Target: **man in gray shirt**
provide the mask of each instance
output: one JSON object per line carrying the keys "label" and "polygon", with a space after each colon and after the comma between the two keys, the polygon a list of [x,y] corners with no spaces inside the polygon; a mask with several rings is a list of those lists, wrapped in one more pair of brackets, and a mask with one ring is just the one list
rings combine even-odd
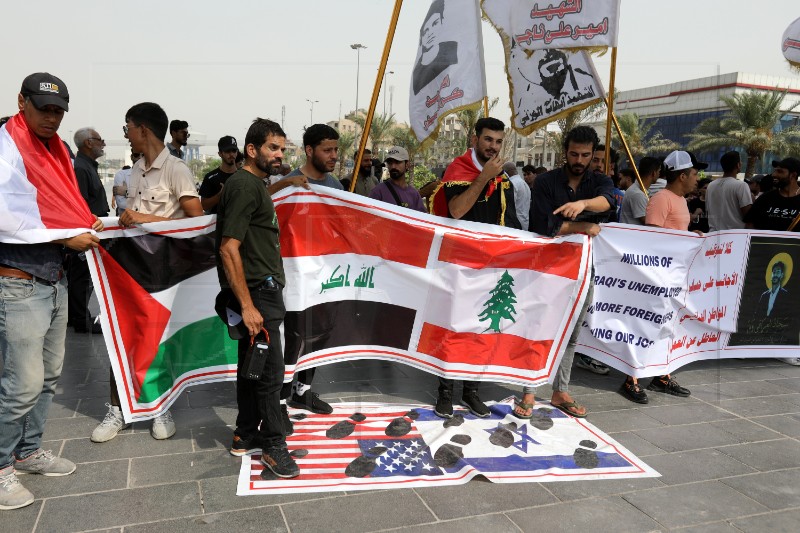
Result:
{"label": "man in gray shirt", "polygon": [[724,154],[720,161],[723,171],[723,176],[713,181],[708,185],[706,193],[706,206],[710,232],[732,229],[741,229],[745,228],[744,217],[753,205],[752,195],[748,184],[736,178],[741,168],[741,161],[740,154],[734,150]]}
{"label": "man in gray shirt", "polygon": [[[620,212],[620,222],[625,224],[644,225],[646,210],[650,195],[645,194],[640,184],[636,181],[626,190],[623,199]],[[638,171],[645,188],[650,188],[660,175],[662,165],[659,159],[651,157],[643,157],[640,161]]]}

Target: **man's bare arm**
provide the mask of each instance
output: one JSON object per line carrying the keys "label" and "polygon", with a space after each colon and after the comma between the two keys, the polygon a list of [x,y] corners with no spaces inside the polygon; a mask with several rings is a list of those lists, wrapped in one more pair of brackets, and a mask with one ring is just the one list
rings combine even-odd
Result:
{"label": "man's bare arm", "polygon": [[246,281],[240,251],[241,241],[228,237],[223,237],[219,253],[228,282],[241,307],[243,321],[248,330],[251,337],[256,335],[263,328],[263,317],[254,305]]}

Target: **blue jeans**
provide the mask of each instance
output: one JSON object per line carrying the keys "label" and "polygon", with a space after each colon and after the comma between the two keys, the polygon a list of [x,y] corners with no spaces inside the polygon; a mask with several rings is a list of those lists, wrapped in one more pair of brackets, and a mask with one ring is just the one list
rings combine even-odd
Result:
{"label": "blue jeans", "polygon": [[0,277],[0,354],[4,363],[0,379],[0,469],[13,463],[14,457],[22,459],[36,451],[40,446],[48,411],[61,373],[64,358],[67,316],[67,284],[65,278],[51,285],[35,281],[4,277]]}

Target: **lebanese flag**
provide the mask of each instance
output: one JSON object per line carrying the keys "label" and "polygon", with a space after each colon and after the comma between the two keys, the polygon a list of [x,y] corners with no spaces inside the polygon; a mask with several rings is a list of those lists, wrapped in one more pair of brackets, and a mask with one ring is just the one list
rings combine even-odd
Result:
{"label": "lebanese flag", "polygon": [[562,353],[584,296],[589,253],[588,239],[580,235],[548,240],[527,232],[490,225],[439,218],[337,191],[312,187],[311,191],[288,188],[273,197],[281,227],[281,249],[288,282],[284,293],[287,315],[284,324],[286,373],[345,360],[373,358],[402,362],[440,376],[533,385],[546,381]]}
{"label": "lebanese flag", "polygon": [[48,142],[49,149],[29,128],[23,114],[19,112],[0,129],[0,236],[0,242],[15,244],[33,244],[68,238],[90,231],[94,218],[79,191],[69,153],[58,135],[54,135]]}
{"label": "lebanese flag", "polygon": [[185,388],[193,384],[236,378],[237,343],[228,337],[227,330],[214,311],[214,299],[219,290],[214,245],[215,217],[207,216],[145,225],[134,228],[120,228],[112,218],[100,236],[105,246],[92,251],[90,265],[102,310],[101,321],[126,421],[148,419],[165,411]]}

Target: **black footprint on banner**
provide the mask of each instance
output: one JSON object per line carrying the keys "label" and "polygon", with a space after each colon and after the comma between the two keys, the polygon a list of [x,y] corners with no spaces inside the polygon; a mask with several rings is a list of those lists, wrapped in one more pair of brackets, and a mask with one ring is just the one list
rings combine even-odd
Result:
{"label": "black footprint on banner", "polygon": [[453,427],[457,427],[463,424],[465,420],[462,414],[458,413],[453,415],[453,418],[447,419],[443,422],[443,427],[446,428]]}
{"label": "black footprint on banner", "polygon": [[367,417],[360,413],[355,413],[349,417],[349,419],[338,422],[329,428],[326,432],[326,436],[331,439],[342,439],[352,434],[356,426],[356,423],[364,421]]}
{"label": "black footprint on banner", "polygon": [[392,437],[401,437],[407,435],[411,430],[411,421],[419,418],[419,413],[415,410],[411,410],[400,417],[393,419],[385,429],[385,435]]}
{"label": "black footprint on banner", "polygon": [[446,443],[437,450],[434,456],[434,461],[437,466],[444,468],[448,468],[454,466],[458,461],[458,460],[463,458],[463,447],[471,442],[471,436],[460,434],[452,437],[450,441],[458,445]]}
{"label": "black footprint on banner", "polygon": [[514,433],[518,428],[517,424],[513,422],[506,424],[499,424],[497,429],[494,431],[489,439],[490,443],[496,446],[507,448],[514,444],[515,438]]}
{"label": "black footprint on banner", "polygon": [[307,418],[308,415],[304,413],[298,413],[296,414],[290,415],[290,419],[298,420],[302,420],[306,418]]}
{"label": "black footprint on banner", "polygon": [[529,420],[529,424],[535,428],[541,430],[548,430],[552,428],[554,424],[553,420],[548,414],[552,411],[549,409],[540,408],[533,411],[531,418]]}
{"label": "black footprint on banner", "polygon": [[307,449],[298,448],[300,449],[291,450],[290,455],[294,458],[302,458],[307,456],[309,452]]}
{"label": "black footprint on banner", "polygon": [[597,467],[599,464],[599,459],[595,451],[597,444],[590,440],[583,440],[578,444],[584,448],[577,448],[573,454],[573,458],[576,465],[582,468],[592,469]]}
{"label": "black footprint on banner", "polygon": [[388,448],[381,446],[375,446],[366,451],[363,455],[358,457],[349,464],[345,470],[345,474],[349,477],[353,477],[362,478],[368,476],[377,467],[376,458],[388,450]]}

